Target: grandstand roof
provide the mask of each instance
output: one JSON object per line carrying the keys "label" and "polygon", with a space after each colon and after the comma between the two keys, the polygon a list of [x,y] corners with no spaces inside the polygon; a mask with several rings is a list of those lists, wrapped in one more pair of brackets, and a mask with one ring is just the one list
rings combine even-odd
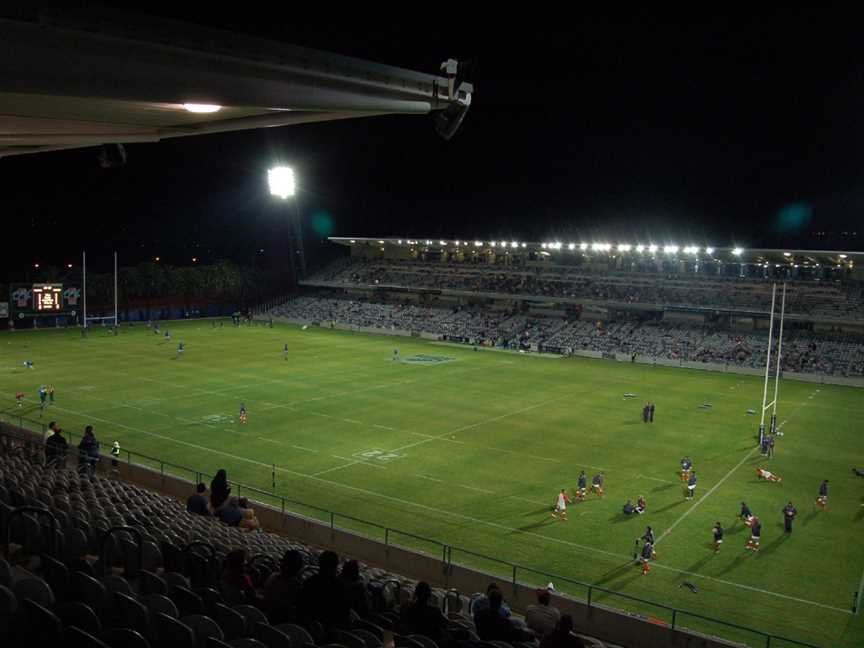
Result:
{"label": "grandstand roof", "polygon": [[[173,21],[101,9],[97,12],[82,10],[42,12],[30,19],[0,19],[0,157],[105,144],[158,141],[166,138],[392,114],[425,115],[450,108],[460,114],[457,122],[453,114],[448,123],[456,127],[471,100],[472,85],[462,82],[451,100],[446,78],[357,59]],[[216,112],[194,113],[183,107],[190,103],[220,106]]]}
{"label": "grandstand roof", "polygon": [[346,246],[395,247],[425,250],[442,250],[455,251],[462,249],[485,253],[504,250],[508,253],[574,254],[609,254],[615,256],[619,254],[673,256],[716,260],[722,262],[757,264],[791,264],[819,266],[831,265],[849,267],[864,264],[864,251],[778,249],[731,247],[714,247],[692,244],[657,243],[653,242],[611,243],[592,241],[564,242],[560,241],[538,242],[497,240],[424,238],[406,237],[402,238],[348,237],[330,237],[329,241]]}

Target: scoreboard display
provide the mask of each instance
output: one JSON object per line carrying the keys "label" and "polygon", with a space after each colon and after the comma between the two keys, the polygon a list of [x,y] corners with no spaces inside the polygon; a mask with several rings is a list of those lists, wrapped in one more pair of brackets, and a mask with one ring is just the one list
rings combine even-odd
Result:
{"label": "scoreboard display", "polygon": [[62,295],[63,289],[62,284],[37,284],[32,287],[32,300],[36,311],[47,314],[62,311]]}
{"label": "scoreboard display", "polygon": [[45,316],[67,314],[74,316],[78,310],[81,292],[78,287],[55,283],[38,283],[29,285],[19,284],[10,287],[10,296],[9,307],[10,313],[20,318],[32,316]]}

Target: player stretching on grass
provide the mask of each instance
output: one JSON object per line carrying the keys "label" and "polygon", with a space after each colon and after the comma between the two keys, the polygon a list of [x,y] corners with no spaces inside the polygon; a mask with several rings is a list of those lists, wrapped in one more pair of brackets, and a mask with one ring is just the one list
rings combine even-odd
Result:
{"label": "player stretching on grass", "polygon": [[560,493],[558,494],[556,503],[552,513],[552,516],[560,520],[567,520],[566,505],[570,502],[570,498],[566,495],[565,489],[561,489]]}
{"label": "player stretching on grass", "polygon": [[604,493],[603,487],[604,483],[604,477],[603,472],[600,472],[592,478],[592,491],[600,497],[602,497]]}
{"label": "player stretching on grass", "polygon": [[762,479],[766,481],[773,482],[779,482],[783,479],[778,475],[774,474],[767,470],[757,467],[756,472],[757,478]]}
{"label": "player stretching on grass", "polygon": [[722,544],[723,540],[724,531],[719,521],[717,521],[713,527],[714,549],[714,554],[719,553],[720,548]]}
{"label": "player stretching on grass", "polygon": [[820,485],[819,490],[819,494],[816,500],[816,505],[824,510],[827,508],[828,500],[828,481],[826,478]]}
{"label": "player stretching on grass", "polygon": [[247,422],[247,411],[245,407],[245,404],[241,403],[240,407],[239,416],[239,420],[240,424],[246,424]]}
{"label": "player stretching on grass", "polygon": [[587,477],[584,470],[582,470],[579,475],[578,480],[578,484],[577,488],[575,492],[576,499],[579,501],[584,501],[587,491]]}

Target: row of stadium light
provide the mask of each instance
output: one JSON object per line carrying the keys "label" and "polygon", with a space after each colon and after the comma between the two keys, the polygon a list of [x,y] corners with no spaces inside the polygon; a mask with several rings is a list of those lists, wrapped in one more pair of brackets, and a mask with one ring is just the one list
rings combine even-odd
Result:
{"label": "row of stadium light", "polygon": [[[655,244],[643,245],[619,244],[615,246],[609,243],[572,243],[552,242],[540,244],[542,249],[555,250],[566,249],[574,252],[577,248],[581,251],[608,252],[615,250],[619,252],[631,252],[656,254],[661,251],[667,254],[676,254],[680,252],[692,255],[699,255],[703,250],[698,246],[686,246],[681,248],[677,245],[669,245],[659,246]],[[478,240],[473,242],[474,247],[479,248],[486,246],[493,248],[512,249],[527,248],[528,244],[524,242],[509,241],[490,241],[486,243]],[[397,244],[420,245],[434,245],[435,241],[428,239],[424,240],[398,239]],[[451,242],[454,247],[472,246],[471,241],[456,240]],[[733,256],[741,256],[745,250],[737,247],[732,250]],[[713,255],[716,249],[712,247],[704,247],[704,253],[708,255]],[[447,240],[439,240],[438,244],[442,246],[448,245]],[[379,244],[383,245],[386,241],[378,240]],[[357,243],[352,238],[351,243]]]}

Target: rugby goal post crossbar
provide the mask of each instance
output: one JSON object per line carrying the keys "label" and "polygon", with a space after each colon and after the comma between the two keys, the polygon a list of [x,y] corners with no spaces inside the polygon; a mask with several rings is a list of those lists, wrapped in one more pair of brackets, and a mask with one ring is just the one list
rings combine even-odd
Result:
{"label": "rugby goal post crossbar", "polygon": [[784,282],[782,288],[779,331],[775,364],[774,387],[774,399],[768,403],[768,384],[770,379],[772,354],[774,343],[774,326],[777,285],[772,283],[772,291],[769,324],[769,333],[763,390],[762,409],[758,434],[760,446],[765,436],[765,412],[771,408],[772,412],[769,421],[769,433],[774,435],[777,431],[777,407],[779,396],[780,369],[782,361],[782,340],[785,315],[786,283]]}

